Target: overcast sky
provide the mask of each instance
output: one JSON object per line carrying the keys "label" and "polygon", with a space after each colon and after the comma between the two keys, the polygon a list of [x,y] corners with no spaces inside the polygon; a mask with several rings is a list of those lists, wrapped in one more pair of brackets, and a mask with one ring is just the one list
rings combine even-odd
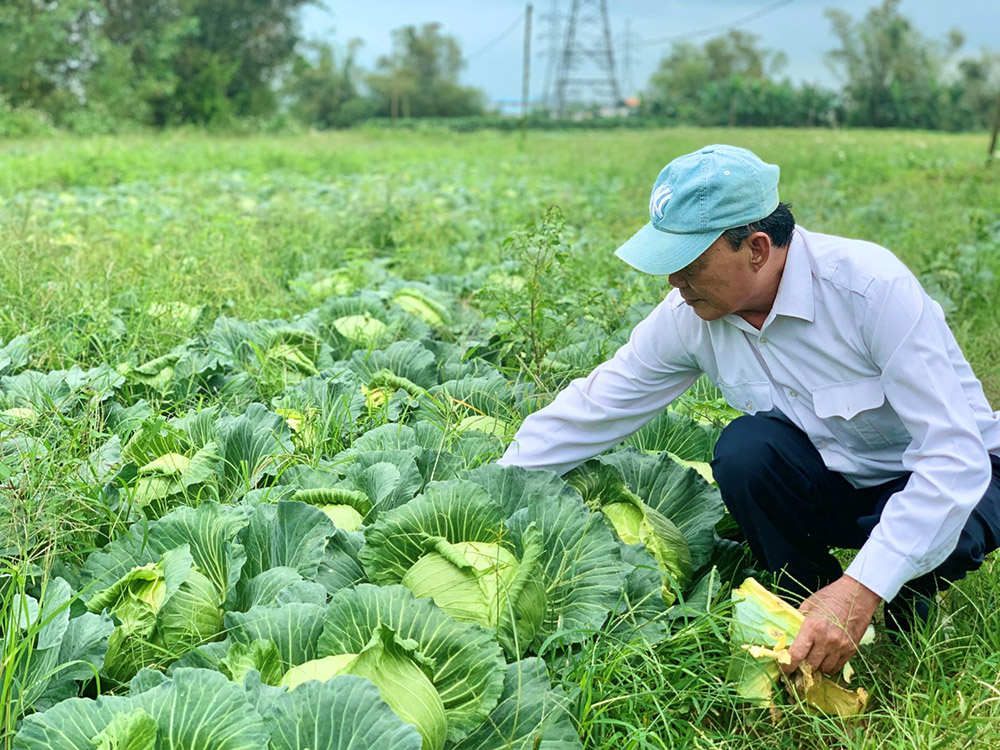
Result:
{"label": "overcast sky", "polygon": [[[458,0],[375,0],[346,2],[326,0],[328,9],[308,8],[302,14],[304,36],[341,43],[358,36],[365,41],[358,60],[363,67],[371,68],[378,56],[390,52],[390,30],[405,25],[436,21],[459,40],[468,62],[461,82],[484,89],[491,101],[518,101],[521,90],[523,27],[519,22],[500,42],[483,49],[522,16],[526,2],[519,0],[462,1]],[[734,22],[775,3],[771,0],[607,0],[620,77],[628,71],[632,90],[642,89],[668,46],[642,42]],[[788,63],[783,73],[795,81],[837,86],[837,81],[824,63],[824,53],[837,45],[823,10],[837,6],[859,20],[879,0],[796,0],[760,18],[739,23],[738,28],[757,34],[763,48],[784,50]],[[978,53],[984,46],[1000,53],[1000,0],[902,0],[900,9],[924,35],[943,41],[949,29],[956,28],[965,33],[965,54]],[[540,98],[545,84],[549,27],[545,18],[555,8],[565,16],[573,0],[534,0],[531,96]],[[632,70],[623,71],[625,28],[632,29]],[[702,42],[711,37],[707,34],[692,41]]]}

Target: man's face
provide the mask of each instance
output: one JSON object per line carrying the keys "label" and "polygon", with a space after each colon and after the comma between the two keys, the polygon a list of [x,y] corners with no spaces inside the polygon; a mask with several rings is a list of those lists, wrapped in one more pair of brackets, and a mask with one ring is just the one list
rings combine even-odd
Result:
{"label": "man's face", "polygon": [[687,303],[699,317],[705,320],[714,320],[745,309],[752,297],[756,279],[752,269],[750,248],[746,240],[735,252],[725,238],[720,237],[705,252],[684,268],[668,276],[669,283],[678,290]]}

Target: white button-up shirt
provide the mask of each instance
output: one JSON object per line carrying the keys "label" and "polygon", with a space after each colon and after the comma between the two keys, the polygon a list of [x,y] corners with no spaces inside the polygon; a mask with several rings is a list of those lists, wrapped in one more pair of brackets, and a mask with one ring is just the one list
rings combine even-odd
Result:
{"label": "white button-up shirt", "polygon": [[810,232],[796,227],[773,307],[759,331],[736,314],[713,321],[702,321],[674,290],[635,328],[628,343],[585,378],[575,380],[546,407],[527,418],[499,463],[564,472],[622,441],[666,407],[704,373],[718,386],[731,406],[748,414],[777,410],[808,435],[829,469],[841,473],[855,487],[873,486],[912,471],[906,487],[888,500],[879,523],[845,572],[889,601],[907,581],[935,569],[953,550],[965,522],[992,480],[989,453],[1000,454],[1000,412],[994,412],[946,323],[941,308],[927,295],[911,272],[888,250],[872,243]]}

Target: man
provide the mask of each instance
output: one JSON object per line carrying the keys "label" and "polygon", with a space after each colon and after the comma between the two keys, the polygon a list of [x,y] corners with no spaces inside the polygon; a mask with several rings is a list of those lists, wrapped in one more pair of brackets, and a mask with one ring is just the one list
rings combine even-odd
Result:
{"label": "man", "polygon": [[[587,377],[573,382],[547,407],[527,418],[500,463],[565,472],[626,438],[678,397],[704,372],[719,388],[730,405],[746,414],[724,428],[711,465],[725,503],[762,566],[779,575],[781,586],[802,595],[806,620],[791,648],[790,672],[803,660],[825,672],[838,671],[854,652],[880,601],[886,601],[887,622],[898,626],[941,587],[975,569],[1000,541],[1000,413],[994,413],[944,320],[943,313],[896,256],[875,244],[809,232],[795,225],[789,207],[778,202],[778,166],[766,164],[746,149],[716,144],[676,159],[662,170],[651,191],[650,222],[618,250],[616,255],[640,271],[667,276],[674,289],[634,331],[628,343]],[[845,572],[829,551],[830,546],[860,549]]]}

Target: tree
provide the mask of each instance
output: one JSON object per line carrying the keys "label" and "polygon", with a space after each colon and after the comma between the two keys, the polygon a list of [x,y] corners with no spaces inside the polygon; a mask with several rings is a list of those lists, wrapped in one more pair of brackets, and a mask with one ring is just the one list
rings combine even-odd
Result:
{"label": "tree", "polygon": [[943,67],[948,56],[957,50],[958,37],[953,33],[946,44],[936,43],[922,35],[898,10],[899,0],[883,0],[882,4],[868,11],[863,20],[855,21],[846,13],[838,9],[828,9],[826,13],[841,47],[828,53],[828,63],[843,80],[850,124],[884,127],[915,127],[936,128],[941,126],[945,91],[942,82]]}
{"label": "tree", "polygon": [[284,90],[290,101],[290,111],[301,122],[323,128],[347,127],[374,114],[375,103],[361,97],[358,90],[356,54],[362,43],[360,39],[352,39],[339,57],[334,47],[327,43],[311,43],[306,49],[307,54],[297,54]]}
{"label": "tree", "polygon": [[[711,39],[702,46],[684,42],[673,44],[650,79],[647,99],[654,112],[676,116],[685,120],[697,120],[707,87],[712,84],[722,84],[731,78],[744,82],[769,80],[781,70],[785,63],[784,53],[760,49],[757,36],[740,30],[731,30],[725,35]],[[726,87],[730,92],[737,87],[731,84]]]}
{"label": "tree", "polygon": [[459,74],[464,65],[459,44],[456,38],[442,33],[440,23],[427,23],[419,27],[407,26],[392,31],[392,51],[390,55],[379,57],[375,72],[368,76],[367,82],[375,99],[378,113],[384,116],[422,117],[433,116],[445,117],[480,114],[484,111],[484,94],[478,89],[461,86],[458,81]]}
{"label": "tree", "polygon": [[88,77],[86,110],[114,121],[129,121],[147,124],[164,124],[173,105],[180,81],[176,67],[179,54],[198,32],[198,20],[177,0],[98,0],[102,8],[98,59]]}
{"label": "tree", "polygon": [[94,0],[5,0],[0,6],[0,95],[15,107],[25,106],[46,111],[57,118],[63,113],[79,106],[85,94],[83,81],[97,59],[95,28],[99,21],[99,7]]}
{"label": "tree", "polygon": [[795,87],[788,80],[776,81],[775,77],[786,63],[784,53],[761,48],[755,35],[733,29],[725,35],[711,39],[701,47],[688,43],[674,44],[650,79],[644,108],[647,113],[705,125],[764,126],[829,125],[835,118],[838,97],[832,92],[810,86]]}

